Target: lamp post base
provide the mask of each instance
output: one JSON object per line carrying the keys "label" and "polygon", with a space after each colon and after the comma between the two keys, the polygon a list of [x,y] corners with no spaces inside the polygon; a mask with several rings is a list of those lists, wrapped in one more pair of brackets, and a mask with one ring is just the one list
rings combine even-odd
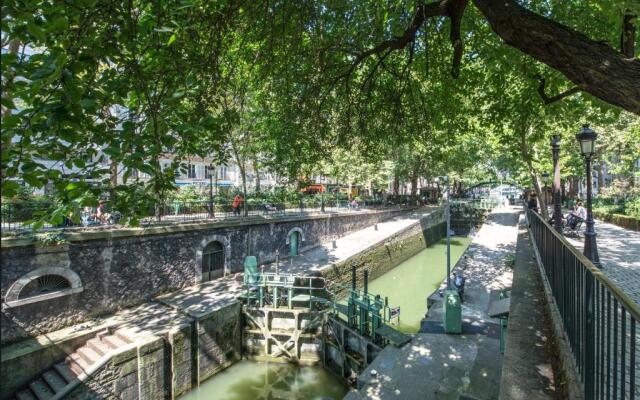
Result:
{"label": "lamp post base", "polygon": [[584,255],[597,267],[601,269],[602,265],[599,258],[597,247],[596,238],[597,234],[595,232],[587,230],[584,235],[585,235],[583,255]]}

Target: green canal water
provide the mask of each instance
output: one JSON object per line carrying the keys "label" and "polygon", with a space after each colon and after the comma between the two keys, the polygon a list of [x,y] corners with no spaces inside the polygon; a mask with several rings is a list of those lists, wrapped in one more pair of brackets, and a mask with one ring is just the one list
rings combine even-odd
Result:
{"label": "green canal water", "polygon": [[296,366],[289,364],[260,363],[245,361],[241,361],[203,383],[197,388],[180,398],[180,400],[255,400],[261,399],[268,400],[315,400],[342,399],[348,391],[348,387],[337,378],[321,367]]}
{"label": "green canal water", "polygon": [[[390,271],[369,283],[369,293],[378,294],[383,297],[387,296],[391,307],[400,306],[400,323],[396,328],[406,333],[416,333],[420,327],[420,323],[426,312],[426,298],[438,288],[446,275],[446,238],[434,244],[399,265]],[[472,241],[470,237],[452,237],[451,242],[451,265],[453,266],[462,255]]]}

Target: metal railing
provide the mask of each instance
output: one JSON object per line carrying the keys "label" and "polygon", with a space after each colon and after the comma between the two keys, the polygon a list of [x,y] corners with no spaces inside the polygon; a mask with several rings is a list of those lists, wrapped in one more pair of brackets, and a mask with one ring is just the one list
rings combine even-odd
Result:
{"label": "metal railing", "polygon": [[639,399],[640,378],[637,373],[640,363],[637,347],[640,340],[637,330],[637,324],[640,317],[640,307],[583,255],[578,252],[566,239],[536,213],[526,209],[527,217],[534,243],[540,256],[544,272],[551,289],[584,389],[586,399]]}
{"label": "metal railing", "polygon": [[[242,204],[234,209],[232,199],[216,198],[212,201],[191,201],[169,202],[157,208],[153,207],[146,211],[140,222],[144,226],[160,222],[165,223],[174,223],[204,220],[219,220],[235,218],[248,218],[265,215],[283,216],[325,212],[330,213],[358,212],[362,210],[398,208],[411,203],[407,202],[382,204],[381,200],[367,200],[359,202],[355,205],[346,200],[333,200],[324,202],[324,208],[321,201],[304,199],[304,201],[288,202],[249,201],[246,206],[246,211]],[[16,233],[30,231],[38,219],[42,218],[57,208],[54,204],[19,203],[3,202],[1,212],[1,226],[3,233]],[[97,227],[118,223],[118,219],[111,219],[102,221],[94,217],[95,209],[90,212],[81,212],[80,221],[76,221],[71,217],[65,218],[57,225],[46,223],[42,225],[42,229],[48,230],[57,229]],[[110,214],[122,215],[116,212],[112,213],[108,206],[106,211]]]}

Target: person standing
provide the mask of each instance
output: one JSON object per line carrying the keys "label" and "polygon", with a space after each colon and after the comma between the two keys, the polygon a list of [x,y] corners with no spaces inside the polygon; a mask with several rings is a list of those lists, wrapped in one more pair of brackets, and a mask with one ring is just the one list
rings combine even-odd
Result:
{"label": "person standing", "polygon": [[243,200],[242,196],[240,194],[236,194],[236,195],[233,200],[232,206],[234,215],[240,216],[240,207],[242,206]]}

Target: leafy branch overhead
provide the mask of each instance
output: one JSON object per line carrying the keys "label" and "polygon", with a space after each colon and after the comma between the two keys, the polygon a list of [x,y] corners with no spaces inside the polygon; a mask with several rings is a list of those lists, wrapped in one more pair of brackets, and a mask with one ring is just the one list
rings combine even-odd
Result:
{"label": "leafy branch overhead", "polygon": [[[596,97],[634,113],[640,114],[640,60],[634,58],[635,28],[634,22],[637,17],[629,11],[625,12],[623,31],[621,35],[622,48],[620,52],[605,42],[590,39],[585,35],[559,23],[528,10],[513,0],[472,0],[489,23],[496,34],[507,44],[560,72],[575,85],[565,96],[582,90]],[[384,53],[383,58],[387,56],[389,51],[401,49],[415,42],[419,30],[430,17],[447,17],[450,21],[450,30],[449,39],[453,48],[453,56],[451,74],[454,78],[458,78],[463,51],[463,42],[461,38],[461,22],[469,0],[441,0],[436,2],[418,4],[411,21],[403,33],[357,54],[352,65],[345,75],[349,74],[369,56]],[[548,98],[541,88],[540,93],[545,103],[560,100],[556,96]]]}

